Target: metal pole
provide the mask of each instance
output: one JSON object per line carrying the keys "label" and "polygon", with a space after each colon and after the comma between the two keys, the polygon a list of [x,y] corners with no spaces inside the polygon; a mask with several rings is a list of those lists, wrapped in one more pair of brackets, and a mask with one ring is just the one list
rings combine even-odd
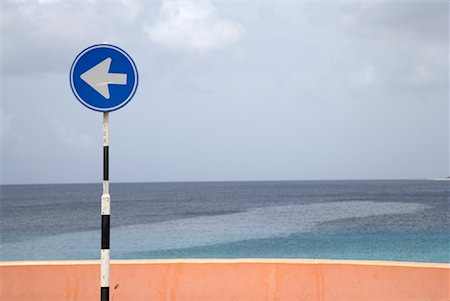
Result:
{"label": "metal pole", "polygon": [[101,225],[102,229],[101,234],[101,301],[109,301],[110,271],[110,205],[109,182],[109,113],[104,111],[103,116],[103,193],[101,197]]}

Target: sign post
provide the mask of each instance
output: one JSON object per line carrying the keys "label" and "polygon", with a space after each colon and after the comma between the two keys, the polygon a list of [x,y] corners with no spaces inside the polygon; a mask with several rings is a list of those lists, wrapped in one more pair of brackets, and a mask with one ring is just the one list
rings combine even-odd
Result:
{"label": "sign post", "polygon": [[138,83],[138,72],[133,60],[128,54],[117,46],[106,44],[98,44],[87,48],[80,53],[75,59],[70,70],[70,82],[71,88],[76,98],[85,106],[95,111],[103,112],[103,191],[101,197],[101,274],[100,286],[101,288],[100,301],[109,301],[110,271],[110,204],[109,181],[109,112],[119,109],[126,105],[134,95],[136,91]]}
{"label": "sign post", "polygon": [[110,205],[109,182],[109,113],[104,111],[103,116],[103,192],[101,198],[101,301],[109,301],[109,289],[110,283],[109,279],[110,271]]}

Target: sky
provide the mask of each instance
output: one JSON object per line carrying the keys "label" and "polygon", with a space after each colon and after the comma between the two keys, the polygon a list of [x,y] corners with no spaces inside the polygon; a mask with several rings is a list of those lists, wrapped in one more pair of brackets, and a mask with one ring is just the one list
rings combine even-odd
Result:
{"label": "sky", "polygon": [[449,176],[449,1],[215,1],[93,1],[18,1],[1,3],[0,39],[0,184],[53,183],[93,183],[102,181],[102,114],[88,109],[79,103],[72,93],[69,82],[70,67],[77,54],[90,45],[107,42],[121,47],[135,60],[139,73],[139,87],[133,99],[123,108],[110,114],[110,182],[223,181],[254,180],[420,179]]}

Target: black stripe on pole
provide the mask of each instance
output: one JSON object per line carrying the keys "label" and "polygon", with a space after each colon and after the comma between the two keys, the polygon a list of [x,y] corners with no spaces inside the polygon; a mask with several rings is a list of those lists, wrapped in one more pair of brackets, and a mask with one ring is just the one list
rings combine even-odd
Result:
{"label": "black stripe on pole", "polygon": [[101,249],[110,249],[110,215],[102,215],[102,224],[101,243]]}
{"label": "black stripe on pole", "polygon": [[109,301],[109,287],[101,287],[101,301]]}
{"label": "black stripe on pole", "polygon": [[103,180],[109,180],[109,146],[104,146],[103,149]]}

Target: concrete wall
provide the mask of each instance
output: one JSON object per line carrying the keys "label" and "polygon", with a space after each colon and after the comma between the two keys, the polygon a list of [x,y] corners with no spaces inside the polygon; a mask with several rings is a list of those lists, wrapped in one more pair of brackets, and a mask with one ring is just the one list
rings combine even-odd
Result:
{"label": "concrete wall", "polygon": [[[111,301],[170,300],[187,300],[191,301],[214,300],[252,300],[257,301],[264,300],[341,301],[370,300],[391,301],[449,301],[449,286],[450,264],[429,264],[359,261],[253,259],[243,260],[208,260],[144,260],[112,261],[111,272]],[[45,301],[100,300],[100,274],[99,261],[36,261],[34,262],[0,262],[0,300],[40,300]]]}

